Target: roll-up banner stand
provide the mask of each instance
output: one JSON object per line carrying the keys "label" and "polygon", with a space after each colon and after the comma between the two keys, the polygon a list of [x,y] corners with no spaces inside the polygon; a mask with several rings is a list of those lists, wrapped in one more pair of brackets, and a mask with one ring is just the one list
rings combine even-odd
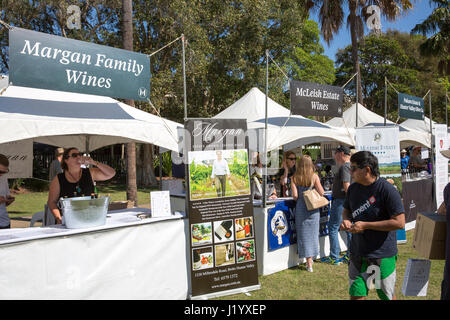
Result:
{"label": "roll-up banner stand", "polygon": [[440,204],[444,201],[443,195],[443,191],[448,182],[448,159],[441,154],[441,151],[448,150],[448,143],[447,139],[448,137],[447,128],[446,124],[433,124],[433,132],[435,144],[435,176],[436,203],[436,208],[439,208]]}
{"label": "roll-up banner stand", "polygon": [[295,115],[310,116],[342,117],[343,111],[343,88],[334,86],[311,83],[290,80],[291,113]]}
{"label": "roll-up banner stand", "polygon": [[189,221],[189,234],[191,269],[192,299],[201,299],[246,292],[259,289],[258,277],[253,205],[250,186],[248,140],[246,136],[247,124],[245,119],[186,119],[185,124],[184,142],[187,153],[187,206]]}
{"label": "roll-up banner stand", "polygon": [[400,157],[399,128],[394,126],[389,127],[365,127],[356,129],[356,143],[355,147],[357,151],[370,151],[377,157],[380,171],[380,175],[385,177],[392,176],[401,176]]}

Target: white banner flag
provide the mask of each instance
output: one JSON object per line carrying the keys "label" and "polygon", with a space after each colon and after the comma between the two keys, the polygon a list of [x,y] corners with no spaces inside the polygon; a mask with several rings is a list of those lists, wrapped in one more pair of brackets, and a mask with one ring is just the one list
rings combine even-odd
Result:
{"label": "white banner flag", "polygon": [[400,168],[400,154],[399,131],[398,127],[365,127],[356,129],[356,144],[355,146],[358,151],[370,151],[378,158],[379,166],[381,175],[396,175],[401,173]]}
{"label": "white banner flag", "polygon": [[448,159],[439,152],[448,149],[447,132],[447,128],[445,124],[434,124],[433,128],[433,132],[435,139],[435,149],[436,155],[435,170],[436,202],[437,208],[443,201],[443,191],[448,182]]}

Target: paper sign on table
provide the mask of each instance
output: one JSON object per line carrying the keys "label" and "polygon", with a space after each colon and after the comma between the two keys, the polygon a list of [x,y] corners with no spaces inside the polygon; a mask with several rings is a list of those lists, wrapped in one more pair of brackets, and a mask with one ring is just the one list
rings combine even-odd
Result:
{"label": "paper sign on table", "polygon": [[408,296],[427,296],[427,289],[429,280],[429,276],[431,264],[431,260],[417,259],[408,259],[406,268],[402,287],[402,291],[403,295]]}
{"label": "paper sign on table", "polygon": [[171,216],[170,199],[170,192],[168,191],[157,191],[153,192],[150,192],[151,208],[151,213],[152,217],[160,217]]}

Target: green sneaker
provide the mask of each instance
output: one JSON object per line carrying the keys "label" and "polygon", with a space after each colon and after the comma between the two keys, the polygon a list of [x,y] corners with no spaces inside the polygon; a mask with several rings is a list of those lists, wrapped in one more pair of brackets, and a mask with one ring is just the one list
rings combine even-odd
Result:
{"label": "green sneaker", "polygon": [[335,265],[340,265],[342,261],[341,259],[333,259],[330,257],[325,257],[321,259],[321,262],[330,264]]}
{"label": "green sneaker", "polygon": [[349,264],[350,260],[348,255],[347,253],[341,258],[342,262],[343,262],[347,264]]}

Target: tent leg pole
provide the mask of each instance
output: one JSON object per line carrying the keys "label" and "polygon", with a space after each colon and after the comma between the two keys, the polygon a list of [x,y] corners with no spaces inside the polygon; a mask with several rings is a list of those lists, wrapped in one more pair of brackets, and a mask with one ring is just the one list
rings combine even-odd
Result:
{"label": "tent leg pole", "polygon": [[267,158],[267,135],[268,117],[268,113],[267,115],[268,109],[268,66],[269,52],[270,51],[266,50],[266,82],[265,95],[266,93],[265,100],[265,123],[264,150],[264,161],[263,165],[264,169],[263,178],[263,188],[262,192],[263,208],[266,208],[267,202],[266,196],[267,182],[267,167],[268,163]]}

